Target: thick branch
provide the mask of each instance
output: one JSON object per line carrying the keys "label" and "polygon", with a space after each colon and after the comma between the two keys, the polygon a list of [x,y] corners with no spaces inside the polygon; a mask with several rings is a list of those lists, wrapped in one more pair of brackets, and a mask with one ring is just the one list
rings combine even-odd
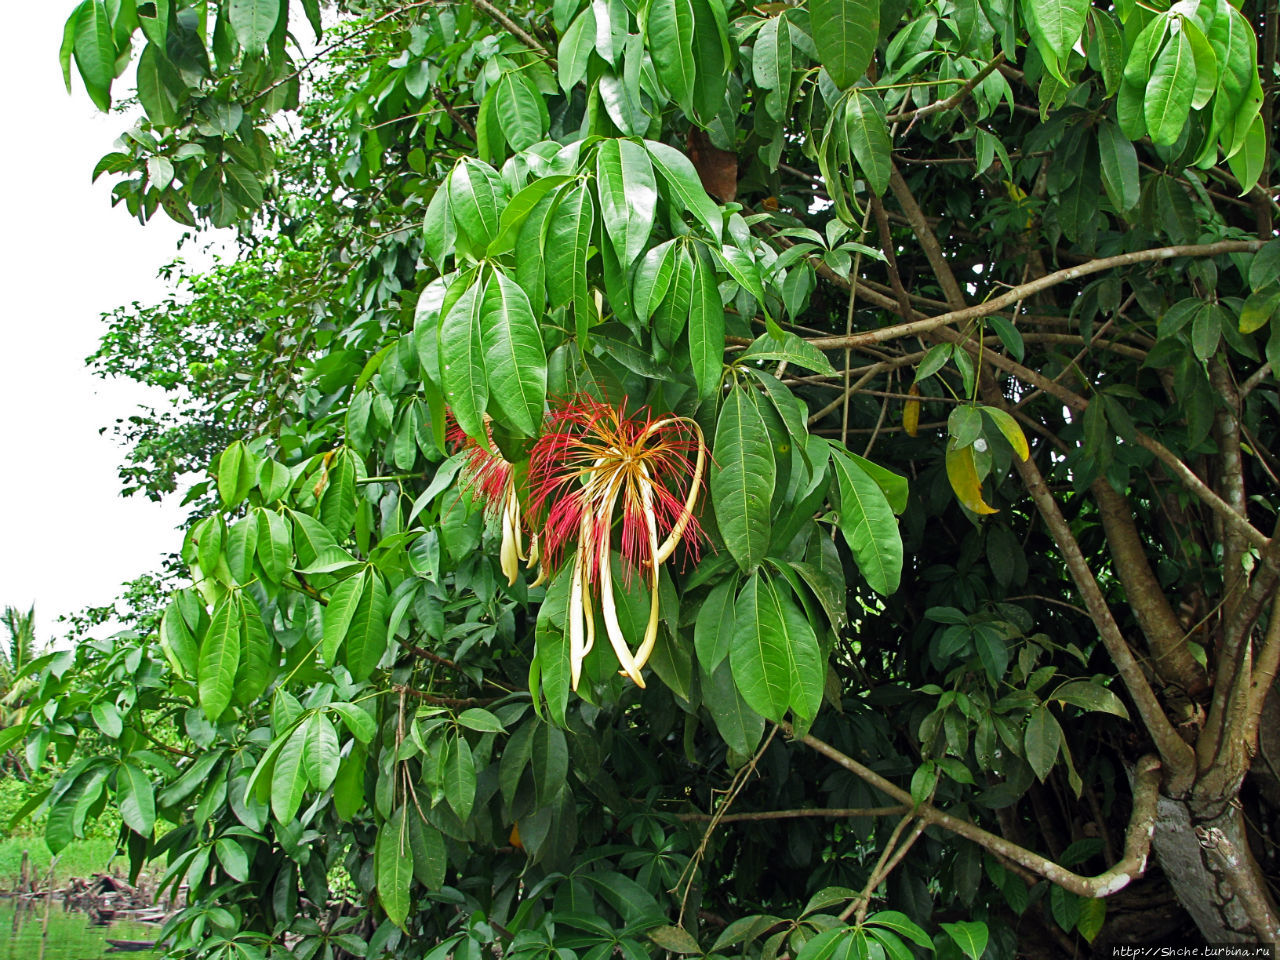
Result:
{"label": "thick branch", "polygon": [[[1015,458],[1014,464],[1057,546],[1097,629],[1167,769],[1169,792],[1178,796],[1190,786],[1195,772],[1195,758],[1191,749],[1180,737],[1166,715],[1114,619],[1104,597],[1071,529],[1033,460],[1022,461]],[[999,401],[998,397],[988,397],[988,402]]]}
{"label": "thick branch", "polygon": [[[989,832],[968,821],[952,816],[927,803],[914,808],[919,819],[968,839],[993,852],[1078,895],[1089,898],[1105,897],[1118,891],[1145,872],[1151,837],[1154,829],[1161,765],[1156,757],[1148,755],[1141,758],[1136,765],[1133,784],[1133,808],[1126,834],[1124,857],[1109,869],[1094,877],[1080,876],[1037,854]],[[798,740],[825,756],[882,792],[904,804],[913,804],[910,793],[828,744],[809,734]],[[792,728],[785,722],[779,725],[788,734],[794,736]]]}
{"label": "thick branch", "polygon": [[[903,211],[943,291],[945,299],[954,312],[964,312],[965,298],[935,234],[898,169],[891,167],[890,188]],[[910,321],[900,326],[912,326]],[[831,348],[819,345],[821,350]]]}
{"label": "thick branch", "polygon": [[1127,501],[1103,476],[1093,483],[1092,490],[1098,504],[1108,544],[1129,603],[1152,651],[1154,666],[1165,683],[1182,687],[1193,698],[1200,698],[1208,690],[1208,679],[1205,671],[1191,653],[1185,638],[1183,629],[1151,568]]}

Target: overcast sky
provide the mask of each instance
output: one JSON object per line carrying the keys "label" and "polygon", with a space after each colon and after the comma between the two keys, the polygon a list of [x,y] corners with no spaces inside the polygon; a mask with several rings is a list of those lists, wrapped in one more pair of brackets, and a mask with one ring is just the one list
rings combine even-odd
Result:
{"label": "overcast sky", "polygon": [[0,88],[9,91],[5,113],[5,149],[0,152],[0,178],[4,198],[0,253],[0,499],[5,516],[0,532],[0,607],[36,605],[41,639],[52,639],[57,615],[112,601],[121,583],[157,566],[161,556],[180,545],[178,502],[157,505],[143,498],[121,499],[116,471],[122,451],[101,428],[132,412],[147,395],[133,383],[106,383],[91,375],[82,362],[93,351],[104,328],[99,315],[123,303],[158,301],[166,291],[156,271],[175,256],[182,229],[161,214],[144,228],[109,201],[110,177],[89,183],[93,167],[127,125],[123,117],[102,115],[93,107],[73,71],[73,95],[67,96],[57,58],[63,23],[75,3],[68,0],[26,5],[0,65]]}

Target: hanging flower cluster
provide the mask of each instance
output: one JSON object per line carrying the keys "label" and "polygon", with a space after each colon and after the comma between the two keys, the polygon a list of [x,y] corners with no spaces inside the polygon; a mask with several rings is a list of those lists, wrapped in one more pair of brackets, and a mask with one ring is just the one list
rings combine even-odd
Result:
{"label": "hanging flower cluster", "polygon": [[[540,535],[534,534],[530,562],[541,563],[540,581],[558,568],[571,548],[575,550],[569,589],[568,618],[572,687],[577,689],[584,660],[594,646],[597,596],[605,629],[623,672],[640,687],[645,686],[641,671],[655,647],[659,620],[659,569],[682,541],[696,558],[702,534],[694,514],[706,465],[706,447],[701,428],[689,418],[641,412],[628,416],[625,409],[589,398],[580,398],[553,407],[544,432],[531,451],[529,471],[530,508],[534,516],[546,518]],[[525,559],[520,507],[509,462],[475,445],[467,464],[468,486],[503,513],[502,567],[513,583],[519,559]],[[611,562],[615,526],[620,526],[618,545],[627,573],[641,570],[650,587],[650,614],[645,633],[634,654],[623,634],[616,610]]]}
{"label": "hanging flower cluster", "polygon": [[516,487],[514,466],[498,453],[482,446],[454,423],[447,434],[447,440],[455,449],[467,453],[463,469],[464,488],[485,504],[486,513],[501,517],[502,535],[500,554],[500,566],[510,585],[514,585],[519,575],[520,561],[537,562],[537,539],[535,535],[529,550],[525,549],[522,509]]}

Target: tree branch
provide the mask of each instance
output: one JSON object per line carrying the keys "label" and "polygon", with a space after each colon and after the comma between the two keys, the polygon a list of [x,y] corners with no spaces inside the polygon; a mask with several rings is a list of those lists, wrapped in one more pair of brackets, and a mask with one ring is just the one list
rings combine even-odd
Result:
{"label": "tree branch", "polygon": [[[1126,833],[1124,858],[1096,877],[1085,877],[1074,873],[1046,858],[985,830],[973,823],[948,814],[927,803],[915,807],[915,813],[921,821],[940,827],[965,838],[1000,856],[1004,857],[1069,891],[1088,898],[1104,897],[1115,893],[1145,872],[1155,820],[1161,765],[1156,756],[1146,755],[1136,763],[1133,784],[1133,809]],[[808,734],[795,739],[831,760],[882,792],[904,804],[913,804],[910,793],[818,738]],[[794,729],[784,721],[778,726],[794,739]]]}
{"label": "tree branch", "polygon": [[1168,246],[1106,257],[1053,272],[1014,287],[984,303],[952,310],[944,314],[854,334],[848,337],[838,336],[811,339],[810,343],[822,350],[856,347],[924,333],[948,325],[987,316],[1034,294],[1066,282],[1119,267],[1184,257],[1203,257],[1236,252],[1254,252],[1262,246],[1261,240],[1223,241],[1210,244]]}
{"label": "tree branch", "polygon": [[911,808],[906,805],[859,808],[808,808],[732,813],[720,815],[695,812],[677,814],[677,819],[683,822],[705,822],[714,820],[718,823],[770,821],[786,819],[807,818],[828,818],[849,819],[859,817],[873,817],[899,815],[909,812]]}
{"label": "tree branch", "polygon": [[548,60],[554,60],[551,54],[534,38],[487,0],[472,0],[475,6],[501,25],[533,51],[538,53]]}

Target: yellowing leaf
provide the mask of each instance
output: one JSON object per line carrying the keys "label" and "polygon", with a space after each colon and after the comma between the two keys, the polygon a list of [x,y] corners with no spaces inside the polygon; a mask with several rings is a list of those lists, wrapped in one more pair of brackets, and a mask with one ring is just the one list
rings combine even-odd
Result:
{"label": "yellowing leaf", "polygon": [[1004,436],[1020,459],[1026,461],[1029,456],[1029,447],[1023,431],[1012,415],[1001,409],[984,405],[983,410]]}
{"label": "yellowing leaf", "polygon": [[953,490],[960,501],[966,508],[979,515],[997,514],[997,509],[990,506],[983,500],[981,483],[978,477],[974,460],[972,446],[956,450],[949,450],[946,455],[946,471]]}
{"label": "yellowing leaf", "polygon": [[[915,399],[905,401],[903,412],[903,427],[906,433],[914,439],[918,434],[921,402]],[[918,384],[913,383],[907,393],[912,397],[920,397],[920,392]]]}

